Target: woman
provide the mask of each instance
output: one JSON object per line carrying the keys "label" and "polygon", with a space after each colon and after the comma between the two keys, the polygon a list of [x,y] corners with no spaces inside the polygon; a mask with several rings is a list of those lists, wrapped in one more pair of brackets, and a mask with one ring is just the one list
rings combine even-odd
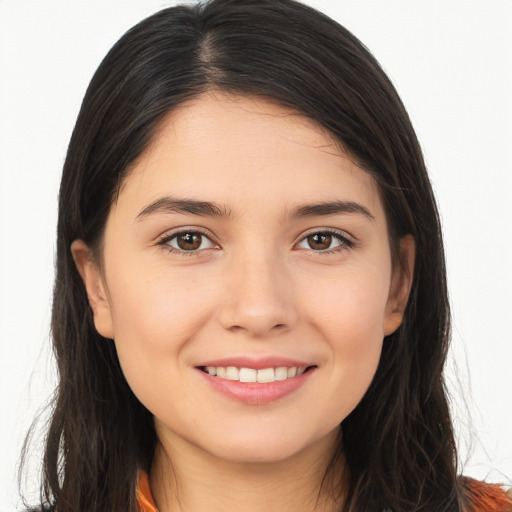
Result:
{"label": "woman", "polygon": [[438,215],[416,136],[396,92],[374,59],[349,32],[315,11],[290,1],[219,1],[164,10],[134,27],[110,51],[91,82],[72,137],[62,179],[59,210],[57,269],[52,328],[60,380],[46,448],[43,505],[51,510],[193,510],[269,509],[299,510],[510,510],[511,502],[501,489],[458,478],[453,435],[442,375],[450,331],[444,262]]}

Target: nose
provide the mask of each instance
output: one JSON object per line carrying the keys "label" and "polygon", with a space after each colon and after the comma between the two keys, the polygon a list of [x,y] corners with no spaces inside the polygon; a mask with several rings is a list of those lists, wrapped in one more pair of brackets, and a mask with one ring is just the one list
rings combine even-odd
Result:
{"label": "nose", "polygon": [[243,332],[247,335],[254,338],[261,338],[269,335],[274,332],[282,332],[290,329],[297,323],[298,315],[293,298],[292,288],[286,269],[272,256],[257,256],[255,257],[240,257],[225,269],[225,281],[224,296],[221,302],[219,317],[222,327],[233,332]]}

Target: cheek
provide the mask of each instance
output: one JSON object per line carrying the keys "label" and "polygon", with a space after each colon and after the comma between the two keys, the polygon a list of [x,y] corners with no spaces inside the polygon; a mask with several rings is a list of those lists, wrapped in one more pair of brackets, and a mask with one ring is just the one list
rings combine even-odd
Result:
{"label": "cheek", "polygon": [[337,346],[338,341],[346,340],[347,347],[364,352],[361,347],[375,342],[375,340],[382,341],[384,334],[383,327],[390,282],[390,277],[378,267],[367,266],[363,271],[359,269],[347,269],[341,274],[308,294],[309,298],[307,307],[311,312],[311,319],[318,329],[325,332],[327,337]]}
{"label": "cheek", "polygon": [[[167,277],[164,272],[150,272],[160,278],[145,276],[143,272],[133,273],[119,266],[111,272],[111,282],[115,284],[109,290],[116,348],[123,372],[131,388],[141,401],[149,408],[154,401],[159,399],[155,390],[169,388],[169,384],[187,381],[182,377],[187,365],[181,364],[185,348],[188,342],[206,323],[214,301],[212,290],[202,287],[200,294],[193,280]],[[181,386],[175,385],[173,389],[180,389],[183,400],[188,391]],[[180,400],[180,396],[176,396],[174,400]],[[128,275],[129,279],[122,278]]]}
{"label": "cheek", "polygon": [[214,292],[213,288],[202,285],[198,287],[198,280],[188,274],[174,273],[170,275],[169,270],[165,268],[152,268],[145,271],[132,272],[129,263],[124,268],[120,265],[112,273],[111,282],[115,283],[115,288],[109,288],[115,336],[132,338],[134,342],[139,342],[147,350],[153,350],[175,348],[174,345],[190,337],[201,324],[201,320],[211,308]]}
{"label": "cheek", "polygon": [[316,331],[321,333],[323,341],[328,347],[329,359],[325,362],[328,368],[323,407],[338,421],[342,421],[359,403],[371,383],[379,363],[384,336],[383,327],[389,282],[385,274],[370,269],[365,272],[348,273],[322,293],[310,298],[311,321]]}

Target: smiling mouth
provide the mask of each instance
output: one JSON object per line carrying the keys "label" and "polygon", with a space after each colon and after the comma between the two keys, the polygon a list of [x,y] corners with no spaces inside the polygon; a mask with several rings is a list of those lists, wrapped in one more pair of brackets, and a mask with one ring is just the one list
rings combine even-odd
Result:
{"label": "smiling mouth", "polygon": [[283,381],[297,377],[317,366],[299,367],[273,367],[261,369],[257,369],[244,367],[239,368],[232,366],[223,367],[221,366],[203,366],[198,368],[211,376],[227,380],[245,383],[270,383],[278,381]]}

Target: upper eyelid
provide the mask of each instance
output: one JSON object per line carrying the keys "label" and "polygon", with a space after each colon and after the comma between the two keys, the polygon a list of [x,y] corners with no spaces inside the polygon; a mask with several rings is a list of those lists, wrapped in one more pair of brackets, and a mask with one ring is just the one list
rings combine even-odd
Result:
{"label": "upper eyelid", "polygon": [[320,228],[312,228],[302,233],[299,236],[295,244],[301,241],[309,236],[316,234],[328,233],[332,235],[338,236],[343,239],[347,239],[354,243],[357,243],[357,238],[348,232],[344,230],[339,229],[335,228],[324,227]]}
{"label": "upper eyelid", "polygon": [[176,228],[166,231],[160,235],[156,238],[156,243],[161,243],[169,240],[181,234],[192,233],[196,233],[204,236],[209,239],[214,243],[218,244],[214,235],[210,232],[202,228],[190,226],[191,227],[186,226],[182,227]]}

